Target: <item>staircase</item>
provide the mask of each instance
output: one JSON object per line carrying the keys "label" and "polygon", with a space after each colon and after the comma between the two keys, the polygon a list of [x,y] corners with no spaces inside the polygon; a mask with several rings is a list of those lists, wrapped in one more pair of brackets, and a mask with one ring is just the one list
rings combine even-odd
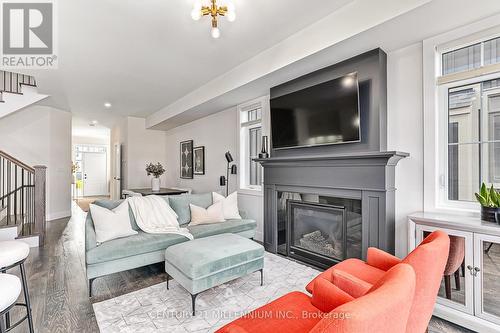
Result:
{"label": "staircase", "polygon": [[46,218],[45,215],[45,200],[46,166],[37,166],[31,167],[2,151],[0,151],[0,240],[22,239],[32,246],[43,246],[44,242]]}
{"label": "staircase", "polygon": [[5,71],[0,71],[0,118],[7,116],[9,114],[35,103],[48,97],[48,95],[39,94],[36,81],[34,77],[29,75]]}

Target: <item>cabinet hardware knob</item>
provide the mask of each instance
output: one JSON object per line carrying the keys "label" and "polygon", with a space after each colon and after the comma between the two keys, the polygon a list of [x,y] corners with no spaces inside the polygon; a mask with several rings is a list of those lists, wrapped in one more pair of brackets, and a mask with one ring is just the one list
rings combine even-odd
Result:
{"label": "cabinet hardware knob", "polygon": [[480,268],[476,267],[472,267],[471,265],[467,265],[467,269],[469,270],[471,275],[475,278],[480,270]]}

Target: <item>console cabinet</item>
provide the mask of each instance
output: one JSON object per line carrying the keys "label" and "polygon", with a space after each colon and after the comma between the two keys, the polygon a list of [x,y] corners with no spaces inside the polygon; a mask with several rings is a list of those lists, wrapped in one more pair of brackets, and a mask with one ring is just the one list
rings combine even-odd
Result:
{"label": "console cabinet", "polygon": [[413,250],[428,234],[436,230],[442,230],[450,235],[450,254],[438,294],[434,315],[479,332],[500,332],[500,225],[482,221],[478,217],[450,215],[435,213],[417,213],[409,216],[409,251]]}

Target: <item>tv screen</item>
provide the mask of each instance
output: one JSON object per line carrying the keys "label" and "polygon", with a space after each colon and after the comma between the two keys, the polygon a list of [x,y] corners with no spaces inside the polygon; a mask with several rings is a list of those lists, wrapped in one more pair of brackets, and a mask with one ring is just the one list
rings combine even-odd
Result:
{"label": "tv screen", "polygon": [[342,77],[282,96],[271,99],[271,125],[272,145],[274,149],[344,143],[360,141],[359,90],[357,73],[352,73]]}

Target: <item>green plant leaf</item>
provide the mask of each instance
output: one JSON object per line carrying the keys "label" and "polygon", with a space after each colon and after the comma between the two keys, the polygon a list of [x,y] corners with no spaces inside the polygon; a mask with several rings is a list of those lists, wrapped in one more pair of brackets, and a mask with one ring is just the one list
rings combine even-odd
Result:
{"label": "green plant leaf", "polygon": [[492,200],[494,206],[492,206],[497,208],[500,207],[500,195],[492,185],[490,189],[490,196]]}
{"label": "green plant leaf", "polygon": [[475,193],[476,198],[478,202],[479,202],[481,206],[486,207],[488,206],[488,202],[487,201],[481,194],[477,193]]}
{"label": "green plant leaf", "polygon": [[491,207],[495,206],[496,198],[496,194],[495,190],[492,185],[489,189],[489,193],[490,203],[491,204],[490,207]]}
{"label": "green plant leaf", "polygon": [[488,199],[489,196],[488,193],[486,186],[487,185],[483,182],[480,189],[480,193],[483,198]]}

